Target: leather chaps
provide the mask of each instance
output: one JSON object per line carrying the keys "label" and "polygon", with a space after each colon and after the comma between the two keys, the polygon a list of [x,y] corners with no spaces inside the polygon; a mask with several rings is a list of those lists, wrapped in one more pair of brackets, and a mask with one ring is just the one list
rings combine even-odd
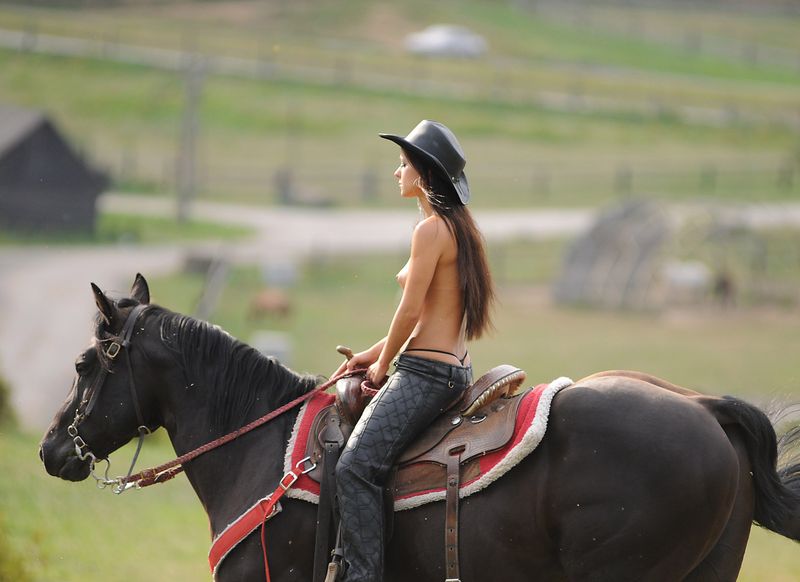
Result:
{"label": "leather chaps", "polygon": [[337,489],[344,557],[346,582],[379,582],[383,581],[385,527],[384,522],[383,489],[395,461],[412,439],[461,396],[472,382],[472,369],[414,356],[402,354],[395,363],[396,371],[369,404],[354,429],[340,457],[336,470]]}

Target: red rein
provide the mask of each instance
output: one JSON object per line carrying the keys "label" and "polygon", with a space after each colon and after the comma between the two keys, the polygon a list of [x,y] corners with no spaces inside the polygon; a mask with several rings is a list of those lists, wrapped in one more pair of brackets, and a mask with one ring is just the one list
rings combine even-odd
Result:
{"label": "red rein", "polygon": [[[301,404],[316,394],[332,386],[340,379],[362,373],[364,369],[356,369],[334,377],[319,386],[271,412],[224,436],[203,445],[173,460],[153,468],[143,470],[128,478],[126,488],[132,487],[139,488],[168,481],[176,476],[184,470],[183,464],[205,453],[217,448],[262,425]],[[275,490],[266,500],[266,504],[259,503],[261,527],[261,540],[265,571],[266,581],[271,582],[266,548],[265,529],[266,520],[273,515],[274,509],[281,497],[293,484],[298,477],[293,471],[281,479]],[[226,546],[227,540],[218,538],[212,545],[212,550],[209,556],[212,574],[225,554],[233,547],[227,546],[222,555],[217,555],[221,546]]]}
{"label": "red rein", "polygon": [[183,464],[203,454],[219,447],[249,432],[301,404],[317,393],[323,391],[336,383],[340,379],[363,373],[363,368],[342,373],[329,380],[310,391],[267,414],[230,433],[203,445],[173,460],[153,468],[143,470],[133,475],[128,479],[126,488],[140,488],[167,481],[175,477],[184,470]]}

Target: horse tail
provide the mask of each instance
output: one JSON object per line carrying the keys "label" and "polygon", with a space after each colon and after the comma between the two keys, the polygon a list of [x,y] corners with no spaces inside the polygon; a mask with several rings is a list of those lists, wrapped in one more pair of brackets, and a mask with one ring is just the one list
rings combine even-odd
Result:
{"label": "horse tail", "polygon": [[772,423],[764,412],[752,405],[731,396],[707,400],[721,425],[734,424],[742,429],[745,447],[751,464],[755,493],[755,504],[753,520],[756,524],[796,541],[800,541],[800,426],[796,426],[778,438]]}

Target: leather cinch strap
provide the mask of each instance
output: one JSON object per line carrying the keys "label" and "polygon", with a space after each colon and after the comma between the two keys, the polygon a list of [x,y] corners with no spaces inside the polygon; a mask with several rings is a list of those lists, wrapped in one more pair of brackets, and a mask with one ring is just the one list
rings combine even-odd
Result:
{"label": "leather cinch strap", "polygon": [[465,445],[460,445],[448,450],[447,471],[445,534],[446,566],[446,582],[460,582],[459,573],[458,538],[459,521],[458,523],[459,501],[460,471],[461,454],[465,451]]}
{"label": "leather cinch strap", "polygon": [[323,462],[323,477],[320,486],[320,491],[317,520],[313,574],[313,582],[322,582],[327,578],[328,564],[330,559],[331,541],[332,532],[336,483],[335,478],[335,470],[341,448],[344,443],[344,437],[340,427],[340,419],[334,410],[328,417],[326,425],[319,436],[324,447]]}

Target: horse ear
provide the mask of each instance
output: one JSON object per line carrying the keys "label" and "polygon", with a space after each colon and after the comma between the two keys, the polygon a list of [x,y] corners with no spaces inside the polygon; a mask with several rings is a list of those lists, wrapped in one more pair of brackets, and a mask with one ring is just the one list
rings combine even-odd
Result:
{"label": "horse ear", "polygon": [[90,283],[95,297],[95,302],[100,313],[106,322],[109,326],[114,315],[114,309],[112,303],[96,284]]}
{"label": "horse ear", "polygon": [[142,304],[150,304],[150,296],[148,283],[140,273],[137,273],[130,293],[131,298],[136,300]]}

